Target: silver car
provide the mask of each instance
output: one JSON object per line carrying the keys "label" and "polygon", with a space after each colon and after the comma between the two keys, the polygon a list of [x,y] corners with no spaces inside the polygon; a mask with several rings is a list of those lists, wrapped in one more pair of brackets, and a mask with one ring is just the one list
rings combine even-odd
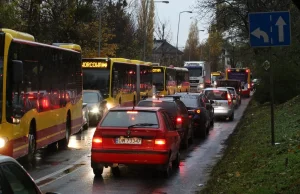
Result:
{"label": "silver car", "polygon": [[230,94],[229,90],[226,88],[207,88],[203,90],[203,92],[207,97],[210,100],[212,100],[212,104],[214,108],[214,114],[215,118],[229,118],[229,119],[231,122],[234,118],[234,109],[235,109],[232,97]]}

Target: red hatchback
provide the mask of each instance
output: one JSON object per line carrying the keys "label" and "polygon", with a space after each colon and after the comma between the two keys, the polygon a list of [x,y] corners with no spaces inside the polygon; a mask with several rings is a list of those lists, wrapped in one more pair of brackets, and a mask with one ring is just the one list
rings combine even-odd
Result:
{"label": "red hatchback", "polygon": [[114,175],[119,174],[118,164],[123,164],[128,166],[132,165],[136,166],[141,165],[151,166],[155,167],[167,177],[168,177],[172,169],[173,168],[179,168],[180,158],[179,148],[180,146],[180,137],[167,113],[164,109],[157,107],[117,107],[109,110],[105,117],[100,122],[97,127],[92,140],[91,157],[91,163],[95,176],[101,176],[104,168],[110,166]]}

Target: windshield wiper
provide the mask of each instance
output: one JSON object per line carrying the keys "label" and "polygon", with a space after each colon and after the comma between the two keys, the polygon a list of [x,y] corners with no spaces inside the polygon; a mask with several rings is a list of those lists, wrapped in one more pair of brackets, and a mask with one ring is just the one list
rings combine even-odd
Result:
{"label": "windshield wiper", "polygon": [[139,123],[132,125],[128,126],[128,130],[129,128],[140,127],[153,126],[158,125],[159,124],[149,123]]}

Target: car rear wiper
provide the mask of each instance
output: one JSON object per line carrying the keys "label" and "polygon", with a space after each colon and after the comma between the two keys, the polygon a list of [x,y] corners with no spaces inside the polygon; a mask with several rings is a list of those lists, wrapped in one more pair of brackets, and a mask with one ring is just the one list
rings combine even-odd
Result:
{"label": "car rear wiper", "polygon": [[142,127],[141,126],[143,127],[148,126],[154,126],[159,124],[149,123],[138,123],[133,125],[128,126],[128,128],[138,127]]}

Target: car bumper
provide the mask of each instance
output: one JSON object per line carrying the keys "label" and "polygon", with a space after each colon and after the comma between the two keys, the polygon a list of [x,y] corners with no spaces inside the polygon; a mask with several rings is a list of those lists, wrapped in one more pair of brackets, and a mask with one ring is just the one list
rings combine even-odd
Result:
{"label": "car bumper", "polygon": [[110,166],[115,163],[120,164],[130,165],[131,164],[141,164],[139,165],[146,164],[157,164],[157,165],[161,164],[165,164],[168,160],[168,155],[169,157],[168,151],[145,151],[123,150],[92,150],[91,153],[91,162],[95,164],[101,164],[105,166]]}
{"label": "car bumper", "polygon": [[219,108],[221,109],[215,108],[214,109],[214,116],[217,117],[228,117],[232,115],[233,111],[232,109],[225,109]]}

